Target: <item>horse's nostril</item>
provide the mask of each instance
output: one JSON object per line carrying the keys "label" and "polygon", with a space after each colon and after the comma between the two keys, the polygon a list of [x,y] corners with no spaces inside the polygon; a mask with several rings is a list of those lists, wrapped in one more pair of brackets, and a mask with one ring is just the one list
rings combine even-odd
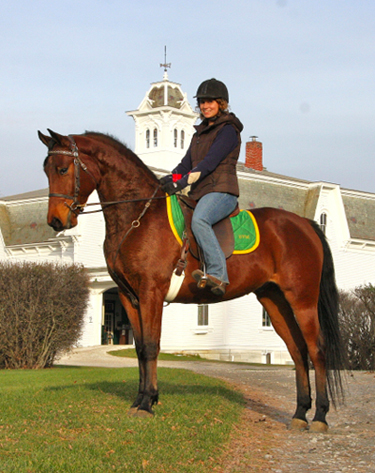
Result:
{"label": "horse's nostril", "polygon": [[62,223],[58,218],[54,217],[53,218],[51,222],[49,222],[49,224],[54,230],[58,232],[63,230],[64,228],[64,227]]}

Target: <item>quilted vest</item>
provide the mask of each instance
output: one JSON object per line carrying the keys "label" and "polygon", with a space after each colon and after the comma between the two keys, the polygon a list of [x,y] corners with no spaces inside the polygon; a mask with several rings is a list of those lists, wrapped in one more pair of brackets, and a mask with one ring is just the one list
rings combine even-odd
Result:
{"label": "quilted vest", "polygon": [[203,180],[192,185],[189,195],[191,198],[197,201],[205,195],[211,192],[220,192],[227,193],[239,196],[239,188],[236,170],[236,166],[239,156],[241,141],[240,133],[243,129],[243,125],[233,113],[222,114],[212,125],[207,125],[207,120],[196,126],[196,132],[193,136],[191,144],[191,159],[193,168],[203,160],[220,130],[225,126],[229,124],[235,127],[237,135],[238,143],[235,149],[223,159],[214,171],[208,175]]}

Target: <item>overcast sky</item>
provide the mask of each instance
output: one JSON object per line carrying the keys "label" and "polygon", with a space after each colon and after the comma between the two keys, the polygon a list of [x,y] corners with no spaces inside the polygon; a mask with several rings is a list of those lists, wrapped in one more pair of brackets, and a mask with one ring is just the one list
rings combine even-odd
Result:
{"label": "overcast sky", "polygon": [[1,58],[0,63],[1,106],[0,149],[1,156],[0,197],[48,187],[42,169],[46,148],[37,138],[37,130],[44,132],[49,128],[63,134],[79,134],[91,130],[110,133],[134,148],[134,121],[124,113],[137,108],[152,83],[163,78],[164,46],[167,45],[167,61],[173,64],[168,72],[170,80],[180,83],[191,104],[199,82],[212,77],[225,81],[229,89],[231,109],[244,123],[243,143],[255,134],[263,142],[264,164],[269,171],[313,181],[329,181],[351,189],[375,192],[374,164],[375,150],[375,0],[175,0],[8,0],[0,3]]}

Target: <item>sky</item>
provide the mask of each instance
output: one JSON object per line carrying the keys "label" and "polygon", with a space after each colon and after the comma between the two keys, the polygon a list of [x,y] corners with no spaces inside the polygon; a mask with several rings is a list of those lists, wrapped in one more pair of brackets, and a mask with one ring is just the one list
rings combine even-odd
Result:
{"label": "sky", "polygon": [[[224,82],[229,89],[231,109],[244,124],[243,143],[255,134],[263,144],[263,162],[269,171],[306,180],[332,182],[346,188],[375,193],[374,164],[375,146],[375,2],[370,0],[176,0],[14,0],[0,3],[0,161],[0,197],[46,188],[48,183],[41,167],[47,150],[37,137],[37,129],[46,134],[47,127],[61,134],[79,134],[89,130],[112,134],[134,149],[134,120],[124,112],[137,109],[152,83],[163,79],[164,46],[171,66],[168,72],[169,79],[180,84],[193,107],[196,89],[202,81],[214,77]],[[240,159],[244,160],[244,143]]]}

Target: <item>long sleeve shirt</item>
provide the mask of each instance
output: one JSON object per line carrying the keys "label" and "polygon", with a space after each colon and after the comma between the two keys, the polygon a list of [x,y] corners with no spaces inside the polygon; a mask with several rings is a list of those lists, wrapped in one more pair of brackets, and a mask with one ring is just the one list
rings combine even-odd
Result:
{"label": "long sleeve shirt", "polygon": [[186,187],[188,184],[189,175],[195,173],[199,176],[199,181],[215,170],[222,160],[231,152],[235,149],[238,143],[237,133],[232,125],[228,124],[221,129],[205,157],[197,166],[192,169],[191,152],[190,153],[191,147],[188,149],[184,157],[180,163],[172,172],[174,177],[174,181],[179,183],[182,188]]}

